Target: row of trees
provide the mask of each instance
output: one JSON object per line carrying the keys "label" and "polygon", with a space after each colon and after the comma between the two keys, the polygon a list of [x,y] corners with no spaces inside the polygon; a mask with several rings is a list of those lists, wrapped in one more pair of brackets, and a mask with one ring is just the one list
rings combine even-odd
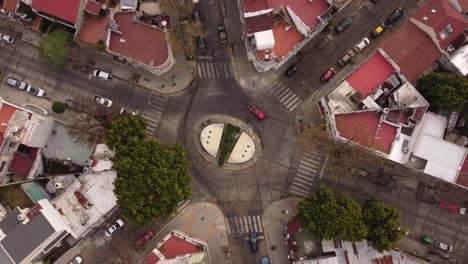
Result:
{"label": "row of trees", "polygon": [[146,138],[145,134],[146,124],[142,117],[137,115],[124,115],[112,121],[105,142],[115,153],[112,159],[114,168],[117,173],[117,178],[114,183],[114,192],[117,197],[117,203],[124,217],[138,225],[146,224],[156,219],[173,213],[180,202],[189,198],[191,196],[189,166],[184,148],[180,145],[163,145],[153,138]]}
{"label": "row of trees", "polygon": [[315,193],[299,203],[297,207],[298,208],[301,225],[319,239],[337,239],[356,242],[365,239],[371,242],[374,248],[380,251],[392,249],[405,235],[407,229],[401,226],[399,222],[400,215],[397,209],[394,207],[384,205],[381,200],[374,196],[366,200],[362,206],[348,195],[341,193],[337,195],[333,193],[330,189],[321,186]]}

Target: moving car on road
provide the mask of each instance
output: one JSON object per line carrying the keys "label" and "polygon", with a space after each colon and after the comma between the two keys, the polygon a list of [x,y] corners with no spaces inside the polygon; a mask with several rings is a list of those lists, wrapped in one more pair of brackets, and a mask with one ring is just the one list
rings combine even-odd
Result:
{"label": "moving car on road", "polygon": [[24,82],[10,77],[8,77],[6,81],[7,84],[17,88],[21,90],[24,90],[27,86],[28,85]]}
{"label": "moving car on road", "polygon": [[109,81],[112,79],[112,75],[109,73],[108,72],[96,69],[95,71],[94,69],[93,76],[95,77],[102,80]]}
{"label": "moving car on road", "polygon": [[106,107],[111,107],[113,102],[109,99],[102,97],[98,95],[94,95],[92,100],[95,102],[100,104]]}
{"label": "moving car on road", "polygon": [[255,105],[250,105],[250,109],[249,107],[250,112],[256,115],[259,120],[263,120],[265,118],[265,114]]}
{"label": "moving car on road", "polygon": [[150,239],[154,237],[154,232],[150,230],[147,230],[143,236],[139,239],[138,240],[136,244],[137,247],[140,247],[147,243]]}
{"label": "moving car on road", "polygon": [[220,43],[223,44],[227,43],[227,35],[226,30],[224,26],[225,25],[221,25],[219,26],[218,27],[218,34],[220,39]]}
{"label": "moving car on road", "polygon": [[113,233],[119,229],[124,225],[124,221],[121,219],[119,219],[105,231],[106,236],[112,236]]}
{"label": "moving car on road", "polygon": [[387,22],[391,24],[395,22],[401,18],[403,14],[403,9],[402,7],[398,7],[387,19]]}
{"label": "moving car on road", "polygon": [[374,38],[378,36],[384,31],[386,27],[385,23],[379,23],[381,24],[377,25],[371,33],[371,34]]}
{"label": "moving car on road", "polygon": [[354,48],[355,51],[358,52],[362,51],[365,47],[369,45],[370,41],[368,38],[363,38]]}
{"label": "moving car on road", "polygon": [[25,91],[38,97],[42,97],[45,96],[45,91],[43,89],[35,87],[31,85],[27,85],[29,86],[25,89]]}
{"label": "moving car on road", "polygon": [[436,244],[437,248],[438,248],[442,250],[451,253],[449,252],[453,252],[453,246],[449,245],[439,241],[437,241]]}
{"label": "moving car on road", "polygon": [[79,264],[83,263],[83,259],[79,256],[75,256],[69,264]]}
{"label": "moving car on road", "polygon": [[324,82],[325,82],[332,78],[337,72],[333,67],[330,67],[320,78],[321,81]]}
{"label": "moving car on road", "polygon": [[14,42],[14,38],[12,36],[2,33],[0,33],[0,40],[8,44],[13,44]]}
{"label": "moving car on road", "polygon": [[347,18],[343,20],[335,27],[335,31],[338,33],[342,32],[343,31],[352,24],[353,21],[351,17],[347,17]]}
{"label": "moving car on road", "polygon": [[293,64],[287,68],[286,73],[285,71],[286,76],[290,77],[294,75],[294,74],[298,69],[297,65],[295,64]]}
{"label": "moving car on road", "polygon": [[251,253],[252,252],[257,252],[258,250],[258,240],[257,233],[255,232],[251,232],[253,233],[249,233],[249,237],[248,238],[250,246]]}

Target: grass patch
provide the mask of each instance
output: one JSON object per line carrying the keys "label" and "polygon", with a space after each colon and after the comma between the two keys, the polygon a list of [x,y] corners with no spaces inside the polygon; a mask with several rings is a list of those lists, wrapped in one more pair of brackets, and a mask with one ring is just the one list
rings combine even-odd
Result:
{"label": "grass patch", "polygon": [[231,124],[228,123],[225,128],[223,132],[223,134],[220,145],[218,155],[218,163],[220,166],[224,165],[224,164],[230,155],[231,152],[237,140],[240,130],[240,128]]}
{"label": "grass patch", "polygon": [[1,187],[0,190],[0,200],[4,205],[8,205],[9,207],[13,209],[19,206],[19,207],[23,208],[27,207],[31,207],[33,206],[33,202],[31,200],[19,185],[15,185],[13,186]]}

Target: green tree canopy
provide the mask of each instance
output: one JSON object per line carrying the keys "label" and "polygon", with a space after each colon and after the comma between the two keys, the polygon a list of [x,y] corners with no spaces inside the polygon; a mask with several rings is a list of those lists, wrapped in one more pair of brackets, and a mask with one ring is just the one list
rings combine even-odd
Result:
{"label": "green tree canopy", "polygon": [[172,145],[166,146],[162,145],[154,138],[145,139],[145,123],[140,116],[126,115],[113,120],[105,142],[116,152],[113,158],[113,167],[117,172],[117,178],[114,183],[114,192],[117,197],[117,203],[121,210],[124,217],[139,225],[146,224],[160,217],[165,216],[175,211],[179,202],[187,199],[191,196],[189,167],[184,148],[180,145]]}
{"label": "green tree canopy", "polygon": [[71,37],[69,33],[62,31],[54,31],[46,35],[40,40],[38,49],[41,60],[50,65],[59,68],[63,67],[66,63],[69,55],[69,50],[68,50],[71,39]]}
{"label": "green tree canopy", "polygon": [[372,243],[374,248],[380,251],[388,250],[392,248],[404,237],[407,230],[406,228],[401,226],[399,222],[400,215],[398,210],[394,207],[389,207],[384,205],[381,200],[374,196],[365,201],[362,212],[363,214],[364,221],[368,229],[368,235],[367,239]]}
{"label": "green tree canopy", "polygon": [[456,74],[443,72],[444,73],[432,73],[425,76],[418,80],[417,88],[430,103],[434,107],[440,110],[463,112],[464,108],[467,109],[468,99],[468,80],[465,78]]}
{"label": "green tree canopy", "polygon": [[315,193],[299,203],[298,206],[299,216],[302,226],[320,239],[339,239],[351,241],[359,241],[366,238],[367,232],[362,216],[361,210],[361,206],[347,194],[342,194],[336,195],[329,189],[321,186]]}

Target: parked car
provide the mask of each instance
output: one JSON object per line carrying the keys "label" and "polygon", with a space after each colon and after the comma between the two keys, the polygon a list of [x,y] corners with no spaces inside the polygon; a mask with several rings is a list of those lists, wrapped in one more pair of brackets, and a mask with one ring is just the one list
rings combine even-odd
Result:
{"label": "parked car", "polygon": [[0,33],[0,40],[8,44],[13,44],[15,39],[11,36],[4,33]]}
{"label": "parked car", "polygon": [[124,225],[124,221],[121,219],[119,219],[105,231],[106,236],[112,236],[113,233],[119,229]]}
{"label": "parked car", "polygon": [[460,208],[459,209],[459,214],[464,215],[466,215],[466,208],[464,207]]}
{"label": "parked car", "polygon": [[332,78],[337,72],[333,67],[330,67],[320,78],[321,81],[324,82],[325,82]]}
{"label": "parked car", "polygon": [[110,99],[105,98],[98,95],[94,95],[92,100],[95,102],[100,104],[106,107],[111,107],[113,103]]}
{"label": "parked car", "polygon": [[6,81],[7,84],[17,88],[21,90],[24,90],[27,86],[28,85],[24,82],[10,77],[8,77]]}
{"label": "parked car", "polygon": [[218,33],[220,40],[221,44],[223,44],[227,43],[227,35],[225,27],[223,25],[219,25],[221,26],[218,26]]}
{"label": "parked car", "polygon": [[265,114],[255,105],[250,105],[249,109],[251,113],[253,113],[259,120],[263,120],[265,118]]}
{"label": "parked car", "polygon": [[251,253],[252,252],[257,252],[258,250],[258,240],[257,233],[255,232],[251,232],[253,233],[249,233],[249,237],[248,238],[250,246]]}
{"label": "parked car", "polygon": [[440,208],[444,208],[456,213],[458,213],[459,212],[459,208],[456,204],[452,203],[445,203],[444,199],[439,201],[439,206]]}
{"label": "parked car", "polygon": [[342,32],[343,31],[352,24],[353,21],[351,17],[347,17],[347,18],[343,20],[335,27],[335,31],[338,33]]}
{"label": "parked car", "polygon": [[353,50],[349,50],[343,57],[338,60],[338,64],[342,67],[348,63],[348,62],[352,61],[355,56],[355,52]]}
{"label": "parked car", "polygon": [[112,79],[112,75],[109,73],[105,71],[96,69],[95,71],[94,69],[93,76],[95,77],[102,80],[109,81]]}
{"label": "parked car", "polygon": [[449,245],[439,241],[436,241],[436,244],[437,248],[441,249],[442,250],[451,253],[449,252],[453,252],[453,246]]}
{"label": "parked car", "polygon": [[378,36],[384,31],[386,27],[385,23],[379,23],[381,24],[377,25],[371,33],[371,34],[374,38]]}
{"label": "parked car", "polygon": [[34,95],[38,97],[42,97],[45,96],[46,93],[45,92],[43,89],[35,87],[31,85],[28,85],[26,89],[25,90],[25,91]]}
{"label": "parked car", "polygon": [[147,230],[144,235],[137,240],[136,246],[139,247],[140,247],[147,243],[150,239],[154,237],[154,232],[150,230]]}
{"label": "parked car", "polygon": [[69,264],[79,264],[83,263],[83,259],[79,256],[75,256]]}
{"label": "parked car", "polygon": [[354,48],[355,51],[358,52],[362,51],[365,47],[369,45],[370,41],[368,38],[363,38]]}
{"label": "parked car", "polygon": [[200,53],[204,53],[206,51],[206,47],[205,40],[203,37],[197,37],[197,42],[198,52]]}
{"label": "parked car", "polygon": [[269,257],[267,256],[265,256],[261,258],[261,264],[270,264]]}
{"label": "parked car", "polygon": [[395,22],[401,18],[403,14],[403,9],[402,7],[398,7],[387,19],[387,22],[391,24]]}
{"label": "parked car", "polygon": [[297,65],[295,64],[291,64],[293,65],[289,66],[285,72],[286,76],[290,77],[294,75],[294,74],[298,69]]}
{"label": "parked car", "polygon": [[126,108],[122,107],[120,111],[120,114],[136,115],[137,115],[137,111],[134,111],[128,108]]}
{"label": "parked car", "polygon": [[195,22],[201,22],[200,19],[200,12],[198,10],[194,10],[192,14],[192,20]]}

